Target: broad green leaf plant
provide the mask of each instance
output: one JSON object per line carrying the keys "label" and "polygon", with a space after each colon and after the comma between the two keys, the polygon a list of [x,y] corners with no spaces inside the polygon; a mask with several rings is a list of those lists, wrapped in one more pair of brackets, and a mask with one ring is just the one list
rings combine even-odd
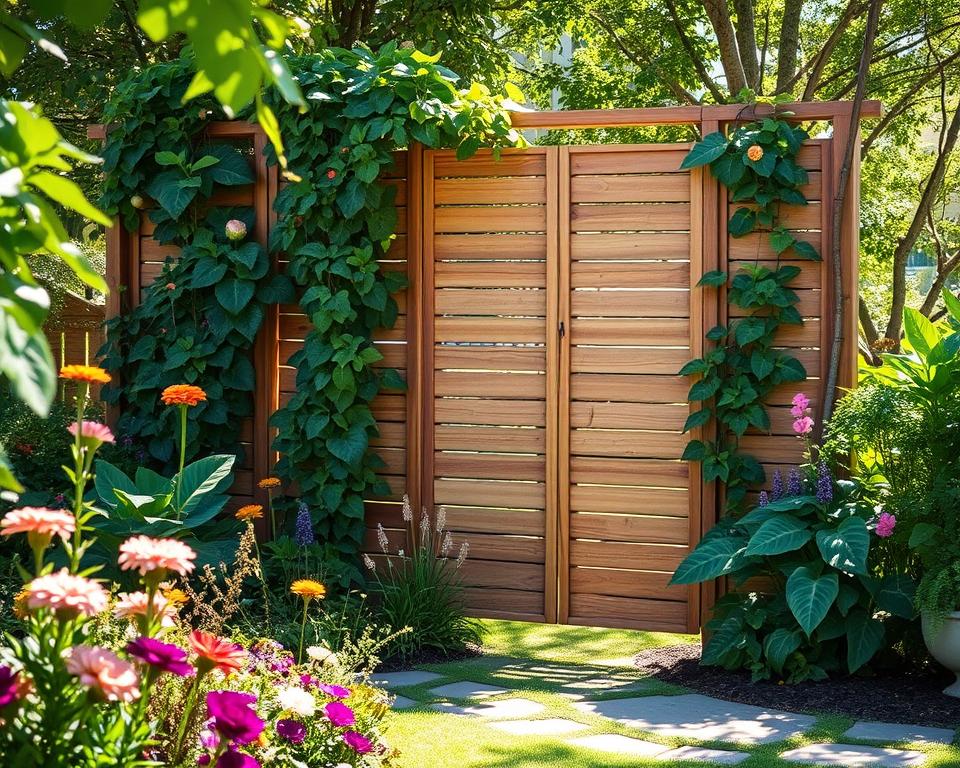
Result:
{"label": "broad green leaf plant", "polygon": [[270,234],[269,253],[290,263],[285,276],[271,274],[266,254],[221,239],[226,215],[242,219],[244,212],[208,212],[203,202],[215,184],[230,184],[230,178],[214,180],[226,157],[209,166],[203,157],[219,152],[202,140],[207,117],[198,110],[181,108],[182,95],[190,84],[189,62],[159,65],[136,74],[122,86],[109,112],[117,120],[104,151],[107,178],[103,206],[136,227],[146,197],[159,205],[150,211],[157,240],[182,246],[180,261],[171,260],[138,309],[109,327],[107,368],[121,370],[127,384],[121,394],[133,404],[123,429],[145,440],[153,457],[170,462],[174,450],[156,396],[169,377],[203,386],[211,397],[194,411],[188,435],[188,454],[235,449],[239,422],[250,413],[253,370],[246,354],[261,324],[264,304],[294,301],[290,281],[296,285],[301,310],[313,323],[304,345],[288,362],[297,369],[297,392],[273,419],[280,432],[274,446],[282,455],[277,472],[296,486],[313,513],[316,535],[346,553],[355,552],[364,533],[363,498],[388,491],[376,473],[384,464],[369,447],[377,428],[369,405],[382,388],[403,389],[404,383],[398,372],[377,367],[383,357],[372,342],[374,331],[393,326],[399,309],[392,295],[404,285],[404,275],[380,265],[393,240],[396,223],[393,188],[378,182],[382,172],[394,163],[394,151],[418,142],[433,147],[456,147],[458,156],[468,157],[481,146],[499,147],[523,141],[511,127],[504,99],[477,85],[461,90],[456,75],[417,50],[388,45],[380,51],[332,49],[288,62],[310,106],[305,113],[276,96],[268,96],[287,144],[289,171],[299,180],[282,187],[273,206],[279,217]]}
{"label": "broad green leaf plant", "polygon": [[768,432],[771,424],[763,402],[778,385],[806,380],[806,370],[796,358],[774,347],[777,331],[786,324],[800,325],[803,321],[796,305],[799,299],[789,285],[800,273],[799,266],[779,264],[780,258],[820,260],[817,250],[780,224],[781,205],[807,205],[801,188],[808,180],[807,173],[795,160],[808,133],[784,119],[767,118],[738,127],[731,135],[721,132],[710,134],[694,145],[682,164],[683,169],[709,165],[710,171],[727,190],[732,203],[742,203],[727,224],[732,237],[742,237],[758,230],[766,231],[778,261],[776,270],[757,263],[744,265],[731,277],[724,271],[707,272],[698,283],[703,287],[721,287],[729,282],[728,303],[746,311],[746,317],[711,329],[705,336],[713,345],[703,357],[687,362],[679,374],[696,377],[687,398],[703,405],[688,417],[684,431],[716,422],[716,439],[689,441],[681,458],[701,463],[704,481],[724,482],[727,511],[742,510],[748,488],[764,481],[764,472],[757,459],[739,450],[739,440],[750,428]]}

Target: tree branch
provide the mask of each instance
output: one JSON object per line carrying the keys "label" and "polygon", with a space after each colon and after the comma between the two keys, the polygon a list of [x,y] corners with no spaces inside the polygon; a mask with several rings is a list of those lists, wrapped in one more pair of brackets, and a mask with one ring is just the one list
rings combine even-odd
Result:
{"label": "tree branch", "polygon": [[703,5],[716,35],[720,51],[721,63],[725,73],[728,91],[734,98],[746,85],[746,78],[740,56],[735,32],[730,17],[725,0],[704,0]]}
{"label": "tree branch", "polygon": [[670,13],[673,24],[684,50],[688,55],[702,82],[718,104],[726,103],[727,97],[709,73],[703,60],[696,52],[691,41],[686,33],[676,8],[675,0],[666,0],[666,4]]}
{"label": "tree branch", "polygon": [[867,7],[861,0],[850,0],[841,17],[834,26],[830,34],[817,54],[798,71],[790,82],[786,84],[784,92],[790,90],[809,69],[809,75],[802,96],[802,100],[812,100],[826,66],[840,40],[854,18],[858,17]]}
{"label": "tree branch", "polygon": [[777,67],[777,84],[776,89],[778,93],[784,92],[796,73],[799,45],[799,29],[803,0],[785,0],[784,2]]}
{"label": "tree branch", "polygon": [[838,380],[844,327],[843,298],[843,267],[841,260],[843,218],[850,176],[860,139],[860,115],[866,94],[869,71],[883,0],[872,0],[868,15],[854,101],[852,106],[846,146],[839,176],[833,210],[832,246],[831,250],[835,301],[833,324],[833,336],[828,370],[825,384],[822,423],[827,423],[832,413]]}
{"label": "tree branch", "polygon": [[760,83],[760,69],[757,57],[757,39],[755,25],[755,15],[753,0],[732,0],[737,18],[735,29],[739,53],[747,84],[753,91],[758,91]]}

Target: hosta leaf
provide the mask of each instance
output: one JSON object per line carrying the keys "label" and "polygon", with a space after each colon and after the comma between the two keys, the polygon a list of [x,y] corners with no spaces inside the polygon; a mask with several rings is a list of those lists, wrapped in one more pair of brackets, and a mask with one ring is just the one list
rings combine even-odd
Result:
{"label": "hosta leaf", "polygon": [[850,614],[847,620],[847,664],[849,673],[854,673],[870,660],[882,646],[885,630],[883,623],[869,615],[865,610],[859,609]]}
{"label": "hosta leaf", "polygon": [[835,529],[825,529],[818,531],[816,538],[818,548],[825,562],[838,570],[853,573],[865,573],[870,542],[867,527],[862,518],[855,516],[846,517]]}
{"label": "hosta leaf", "polygon": [[737,556],[745,551],[746,538],[734,536],[725,536],[705,539],[682,561],[671,579],[670,584],[691,584],[713,579],[731,572]]}
{"label": "hosta leaf", "polygon": [[825,618],[839,593],[839,581],[836,573],[831,573],[818,577],[810,567],[803,566],[795,569],[788,579],[786,592],[788,606],[803,630],[809,636]]}
{"label": "hosta leaf", "polygon": [[764,653],[769,664],[778,673],[782,672],[785,663],[791,654],[799,648],[803,640],[802,632],[781,627],[775,630],[764,639]]}
{"label": "hosta leaf", "polygon": [[807,526],[789,514],[778,514],[762,524],[750,539],[745,553],[747,556],[776,555],[796,550],[808,542],[814,536]]}

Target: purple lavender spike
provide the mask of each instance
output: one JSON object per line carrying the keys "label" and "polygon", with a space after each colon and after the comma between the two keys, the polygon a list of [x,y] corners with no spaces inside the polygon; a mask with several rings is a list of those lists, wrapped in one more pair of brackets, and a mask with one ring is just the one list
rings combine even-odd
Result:
{"label": "purple lavender spike", "polygon": [[780,470],[778,469],[774,471],[772,482],[771,500],[776,501],[782,498],[784,494],[784,489],[783,476]]}
{"label": "purple lavender spike", "polygon": [[818,466],[818,473],[816,495],[818,502],[823,503],[829,503],[833,498],[833,484],[831,475],[828,467],[825,462],[821,461]]}
{"label": "purple lavender spike", "polygon": [[803,491],[801,478],[799,470],[795,467],[790,470],[788,475],[786,491],[786,495],[791,497],[801,495]]}

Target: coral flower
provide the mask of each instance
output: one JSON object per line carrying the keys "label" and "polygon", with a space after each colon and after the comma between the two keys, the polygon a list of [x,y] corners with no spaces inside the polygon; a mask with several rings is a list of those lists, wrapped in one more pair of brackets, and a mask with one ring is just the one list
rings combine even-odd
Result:
{"label": "coral flower", "polygon": [[242,668],[246,662],[247,652],[240,646],[201,630],[193,630],[188,638],[192,650],[198,655],[197,666],[202,674],[212,669],[216,668],[227,675]]}
{"label": "coral flower", "polygon": [[207,399],[205,391],[198,386],[185,384],[167,386],[161,393],[161,401],[166,405],[183,405],[192,407],[197,405]]}
{"label": "coral flower", "polygon": [[345,727],[354,725],[356,721],[355,714],[351,708],[339,701],[332,701],[323,706],[324,713],[332,725],[336,727]]}
{"label": "coral flower", "polygon": [[126,647],[127,652],[132,656],[144,662],[160,672],[168,672],[183,677],[193,676],[196,670],[186,661],[186,652],[176,645],[165,643],[150,637],[141,637],[129,643]]}
{"label": "coral flower", "polygon": [[[128,593],[124,592],[117,594],[117,602],[114,608],[114,614],[119,617],[135,619],[142,616],[146,616],[147,611],[148,597],[144,591]],[[153,600],[153,615],[161,617],[162,626],[169,627],[174,625],[173,617],[175,612],[174,608],[165,596],[159,593],[154,593]]]}
{"label": "coral flower", "polygon": [[111,382],[111,376],[103,369],[97,366],[81,365],[66,365],[61,368],[60,373],[60,378],[88,383],[88,384],[99,383],[105,384]]}
{"label": "coral flower", "polygon": [[279,478],[271,476],[263,479],[258,482],[258,487],[262,489],[267,489],[279,487],[281,485],[281,481]]}
{"label": "coral flower", "polygon": [[64,568],[59,571],[35,579],[26,586],[28,592],[27,605],[30,609],[48,608],[65,617],[73,617],[77,615],[94,616],[106,609],[108,602],[108,595],[101,585],[94,581],[71,574]]}
{"label": "coral flower", "polygon": [[314,599],[323,599],[326,593],[326,589],[324,585],[317,581],[310,579],[298,579],[293,582],[290,589],[291,593],[302,597],[307,600]]}
{"label": "coral flower", "polygon": [[18,533],[27,533],[32,547],[37,543],[46,546],[54,535],[58,535],[65,541],[75,532],[75,519],[73,515],[63,510],[52,509],[43,507],[23,507],[6,513],[0,522],[0,535],[8,536]]}
{"label": "coral flower", "polygon": [[759,162],[763,158],[764,154],[764,150],[760,146],[755,144],[749,147],[747,151],[747,155],[748,159],[754,162]]}
{"label": "coral flower", "polygon": [[142,576],[160,573],[164,576],[168,570],[183,575],[193,570],[196,553],[189,546],[175,539],[156,539],[143,535],[130,537],[120,545],[118,561],[121,570],[138,570]]}
{"label": "coral flower", "polygon": [[139,680],[135,667],[131,663],[121,659],[108,649],[92,646],[78,645],[73,648],[66,660],[66,668],[72,674],[79,677],[81,684],[98,692],[108,701],[132,701],[140,697]]}
{"label": "coral flower", "polygon": [[250,521],[264,517],[263,516],[263,506],[256,504],[250,504],[240,507],[235,513],[236,519],[243,521]]}
{"label": "coral flower", "polygon": [[[80,436],[82,440],[93,442],[97,444],[108,443],[112,444],[116,441],[112,432],[108,426],[94,421],[85,420],[80,423]],[[73,422],[67,427],[68,431],[72,436],[76,437],[78,429],[77,422]]]}
{"label": "coral flower", "polygon": [[254,706],[258,698],[252,694],[229,691],[212,691],[207,693],[206,699],[208,712],[213,719],[212,725],[222,739],[238,744],[248,744],[256,740],[265,727],[264,721],[257,716]]}
{"label": "coral flower", "polygon": [[371,741],[361,734],[355,731],[347,731],[342,734],[343,741],[355,751],[359,754],[365,754],[373,751],[373,745]]}

